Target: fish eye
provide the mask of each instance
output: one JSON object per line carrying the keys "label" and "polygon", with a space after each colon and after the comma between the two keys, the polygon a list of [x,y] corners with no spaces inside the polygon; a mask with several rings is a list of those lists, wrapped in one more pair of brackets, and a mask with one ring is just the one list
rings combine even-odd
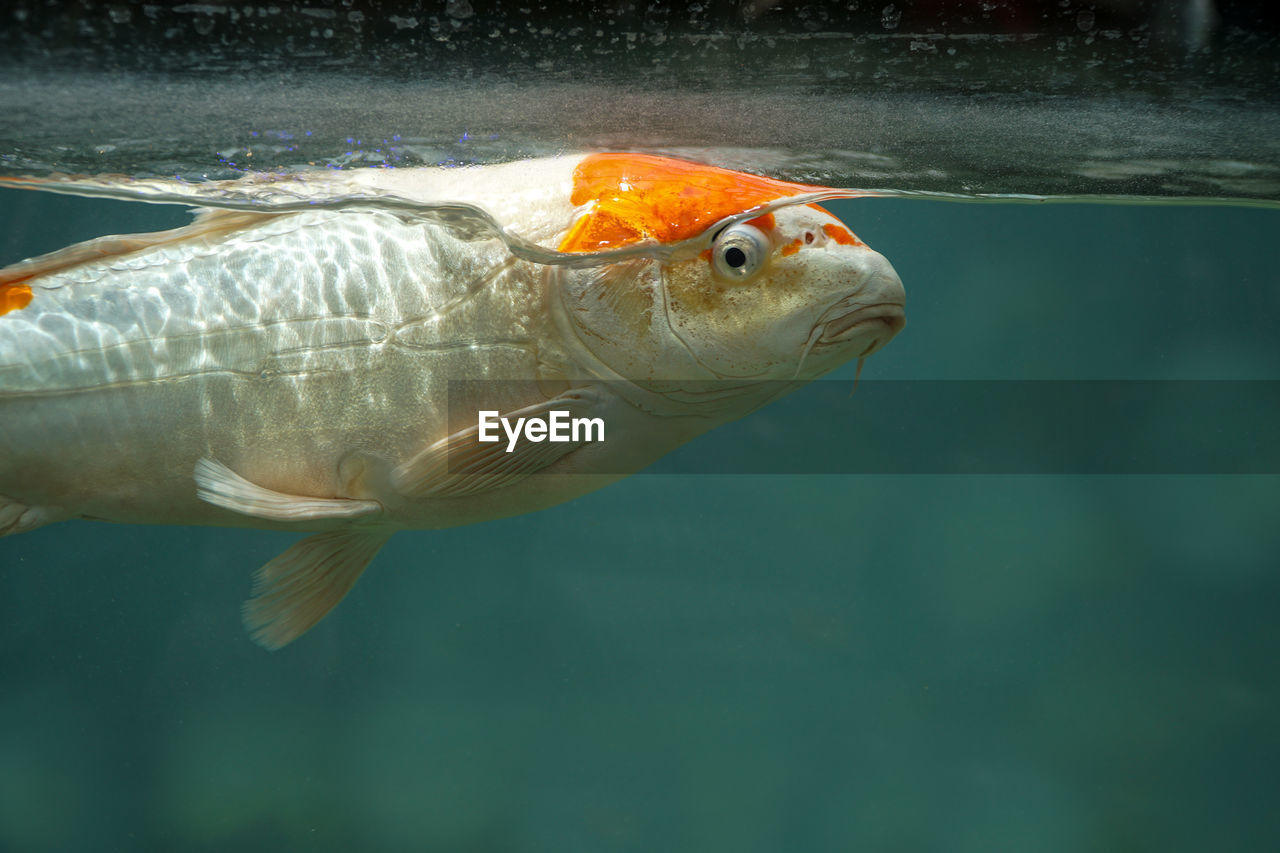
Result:
{"label": "fish eye", "polygon": [[733,281],[742,281],[754,276],[763,266],[771,249],[768,237],[760,229],[745,223],[740,223],[721,230],[714,238],[712,249],[712,269],[718,276]]}

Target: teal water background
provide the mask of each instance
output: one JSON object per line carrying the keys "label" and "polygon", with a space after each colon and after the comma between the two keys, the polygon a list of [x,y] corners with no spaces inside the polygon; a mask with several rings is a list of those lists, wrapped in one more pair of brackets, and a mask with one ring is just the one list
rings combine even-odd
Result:
{"label": "teal water background", "polygon": [[[651,851],[895,850],[899,851],[1260,850],[1280,846],[1280,676],[1280,478],[1272,476],[743,476],[639,476],[546,512],[454,530],[397,534],[339,609],[305,637],[275,655],[253,645],[238,623],[251,572],[295,540],[285,533],[64,523],[0,542],[0,850],[338,850]],[[1280,379],[1280,277],[1273,257],[1280,216],[1275,210],[1215,207],[971,204],[869,199],[834,206],[860,236],[893,261],[908,289],[908,328],[865,368],[868,379]],[[103,233],[146,230],[185,222],[175,209],[12,193],[0,195],[0,261],[9,262]]]}

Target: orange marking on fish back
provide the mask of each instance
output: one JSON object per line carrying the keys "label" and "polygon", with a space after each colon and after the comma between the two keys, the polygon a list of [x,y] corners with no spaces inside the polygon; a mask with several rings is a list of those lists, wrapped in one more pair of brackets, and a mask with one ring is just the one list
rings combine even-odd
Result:
{"label": "orange marking on fish back", "polygon": [[828,223],[822,227],[827,236],[840,245],[860,246],[865,245],[851,232],[845,228],[834,224]]}
{"label": "orange marking on fish back", "polygon": [[0,316],[15,310],[20,310],[28,306],[34,297],[30,286],[25,284],[10,283],[0,287]]}
{"label": "orange marking on fish back", "polygon": [[576,167],[571,202],[576,206],[591,205],[573,225],[559,246],[561,252],[590,252],[616,248],[650,240],[669,245],[696,236],[717,221],[776,199],[826,188],[791,183],[675,159],[642,154],[612,153],[589,155]]}
{"label": "orange marking on fish back", "polygon": [[799,237],[782,247],[781,252],[782,256],[789,256],[794,254],[800,250],[802,241]]}
{"label": "orange marking on fish back", "polygon": [[775,217],[771,212],[764,215],[748,221],[747,224],[754,226],[762,231],[766,231],[774,228],[776,224]]}

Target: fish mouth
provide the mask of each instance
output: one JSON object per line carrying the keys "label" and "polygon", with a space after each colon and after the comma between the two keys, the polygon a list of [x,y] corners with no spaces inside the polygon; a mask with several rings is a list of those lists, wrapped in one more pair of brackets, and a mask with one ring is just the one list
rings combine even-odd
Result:
{"label": "fish mouth", "polygon": [[850,300],[843,300],[826,313],[837,315],[822,323],[823,332],[816,343],[820,345],[845,344],[855,339],[864,340],[870,339],[864,351],[859,353],[859,357],[866,357],[880,348],[905,327],[905,307],[902,301],[889,301],[872,304],[845,304]]}
{"label": "fish mouth", "polygon": [[862,358],[870,355],[888,343],[905,325],[905,293],[900,279],[887,260],[876,253],[871,253],[873,257],[868,263],[868,274],[861,286],[829,306],[818,319],[817,328],[822,329],[815,346],[839,345],[843,348],[858,348],[857,357]]}

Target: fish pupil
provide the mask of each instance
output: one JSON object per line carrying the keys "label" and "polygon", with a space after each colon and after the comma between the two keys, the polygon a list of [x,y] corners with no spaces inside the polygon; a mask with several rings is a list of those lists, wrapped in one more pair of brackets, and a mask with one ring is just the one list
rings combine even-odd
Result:
{"label": "fish pupil", "polygon": [[725,252],[724,258],[726,263],[733,268],[741,268],[746,262],[746,255],[744,251],[737,247],[730,247]]}

